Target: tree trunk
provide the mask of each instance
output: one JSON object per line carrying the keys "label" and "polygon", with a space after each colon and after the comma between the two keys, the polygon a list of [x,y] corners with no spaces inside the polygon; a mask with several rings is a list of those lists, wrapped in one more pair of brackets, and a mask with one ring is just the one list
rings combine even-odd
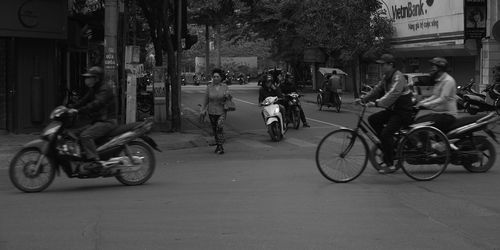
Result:
{"label": "tree trunk", "polygon": [[221,43],[220,35],[221,31],[221,26],[222,25],[218,24],[214,27],[216,27],[215,37],[216,49],[216,62],[217,68],[221,68],[221,55],[220,51]]}
{"label": "tree trunk", "polygon": [[206,42],[205,55],[205,64],[206,66],[205,71],[205,75],[207,78],[210,74],[210,47],[209,49],[210,44],[209,27],[209,26],[207,23],[205,26],[205,38]]}
{"label": "tree trunk", "polygon": [[359,88],[360,84],[359,83],[359,79],[361,79],[360,74],[360,60],[359,56],[358,56],[354,57],[354,58],[352,70],[353,69],[352,75],[353,77],[353,92],[354,98],[359,98],[359,91],[357,91],[361,88]]}

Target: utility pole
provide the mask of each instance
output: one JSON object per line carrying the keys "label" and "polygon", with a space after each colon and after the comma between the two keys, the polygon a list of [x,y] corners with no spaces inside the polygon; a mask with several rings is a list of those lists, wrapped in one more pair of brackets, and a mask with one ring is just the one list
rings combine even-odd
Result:
{"label": "utility pole", "polygon": [[117,55],[117,42],[118,20],[118,0],[105,0],[105,18],[104,51],[104,82],[110,84],[113,88],[115,95],[115,112],[119,113],[118,85],[118,78]]}
{"label": "utility pole", "polygon": [[182,7],[183,1],[181,0],[175,0],[178,1],[177,10],[177,35],[176,33],[177,51],[176,55],[177,57],[176,67],[177,79],[176,84],[172,84],[172,130],[176,131],[180,131],[181,127],[181,116],[180,112],[181,96],[181,74],[182,52],[183,48],[182,43],[182,11],[183,5]]}

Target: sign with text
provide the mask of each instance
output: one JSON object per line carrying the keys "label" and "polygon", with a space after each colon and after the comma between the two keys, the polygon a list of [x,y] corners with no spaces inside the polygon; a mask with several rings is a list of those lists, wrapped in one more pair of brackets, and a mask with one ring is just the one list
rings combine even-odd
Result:
{"label": "sign with text", "polygon": [[463,1],[451,0],[386,0],[384,6],[388,16],[394,21],[395,32],[393,36],[394,39],[411,38],[420,39],[424,40],[437,35],[444,36],[451,34],[463,34],[464,28],[464,24],[463,20],[464,14],[464,5]]}
{"label": "sign with text", "polygon": [[486,30],[487,8],[487,0],[465,0],[464,13],[465,39],[480,39],[486,36]]}
{"label": "sign with text", "polygon": [[104,57],[104,64],[105,70],[115,70],[117,67],[117,63],[115,50],[113,48],[109,47],[105,49],[107,50],[106,51]]}
{"label": "sign with text", "polygon": [[166,97],[165,84],[167,69],[165,66],[160,66],[158,67],[154,67],[153,70],[153,91],[154,97]]}

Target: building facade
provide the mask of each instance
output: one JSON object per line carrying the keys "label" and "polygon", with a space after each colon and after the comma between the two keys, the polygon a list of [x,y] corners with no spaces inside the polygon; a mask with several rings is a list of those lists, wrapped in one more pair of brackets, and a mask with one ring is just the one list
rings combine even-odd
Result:
{"label": "building facade", "polygon": [[395,32],[391,42],[394,54],[399,58],[398,64],[403,72],[429,72],[431,65],[427,62],[433,57],[439,56],[446,58],[450,64],[449,71],[456,80],[458,85],[464,84],[473,78],[480,88],[493,81],[494,67],[500,65],[500,42],[495,40],[491,34],[493,25],[497,22],[500,5],[498,1],[486,0],[384,0],[384,7],[388,16],[392,19]]}
{"label": "building facade", "polygon": [[62,49],[67,38],[67,0],[1,0],[0,5],[0,131],[19,133],[38,131],[42,125],[47,123],[49,113],[56,105],[61,96],[62,75],[64,58]]}

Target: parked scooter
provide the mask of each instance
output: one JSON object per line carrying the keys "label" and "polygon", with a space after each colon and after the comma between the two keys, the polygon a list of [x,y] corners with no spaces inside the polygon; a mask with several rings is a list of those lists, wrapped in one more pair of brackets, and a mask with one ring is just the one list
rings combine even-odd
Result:
{"label": "parked scooter", "polygon": [[97,172],[84,169],[85,156],[81,149],[79,139],[70,129],[75,122],[76,117],[67,107],[59,106],[54,109],[50,116],[51,121],[43,131],[40,138],[27,143],[13,158],[9,167],[9,177],[14,186],[23,192],[40,192],[47,188],[53,181],[56,173],[60,174],[61,168],[69,178],[81,178],[114,177],[124,185],[139,185],[145,183],[152,175],[155,169],[155,156],[152,149],[160,151],[153,139],[145,135],[152,129],[152,121],[137,122],[119,126],[108,134],[107,137],[96,141],[97,149],[103,168]]}
{"label": "parked scooter", "polygon": [[279,105],[277,103],[278,97],[274,96],[270,96],[263,100],[261,104],[263,106],[262,111],[263,118],[266,124],[271,140],[276,141],[280,141],[283,137],[286,131],[286,126],[284,123],[283,116],[281,113]]}
{"label": "parked scooter", "polygon": [[[500,114],[500,93],[495,87],[497,86],[494,84],[490,84],[483,90],[484,94],[473,91],[471,87],[474,83],[471,79],[471,82],[463,88],[458,91],[461,92],[463,103],[462,105],[467,112],[473,115],[483,111],[494,111]],[[457,92],[457,96],[461,97],[460,96]]]}

